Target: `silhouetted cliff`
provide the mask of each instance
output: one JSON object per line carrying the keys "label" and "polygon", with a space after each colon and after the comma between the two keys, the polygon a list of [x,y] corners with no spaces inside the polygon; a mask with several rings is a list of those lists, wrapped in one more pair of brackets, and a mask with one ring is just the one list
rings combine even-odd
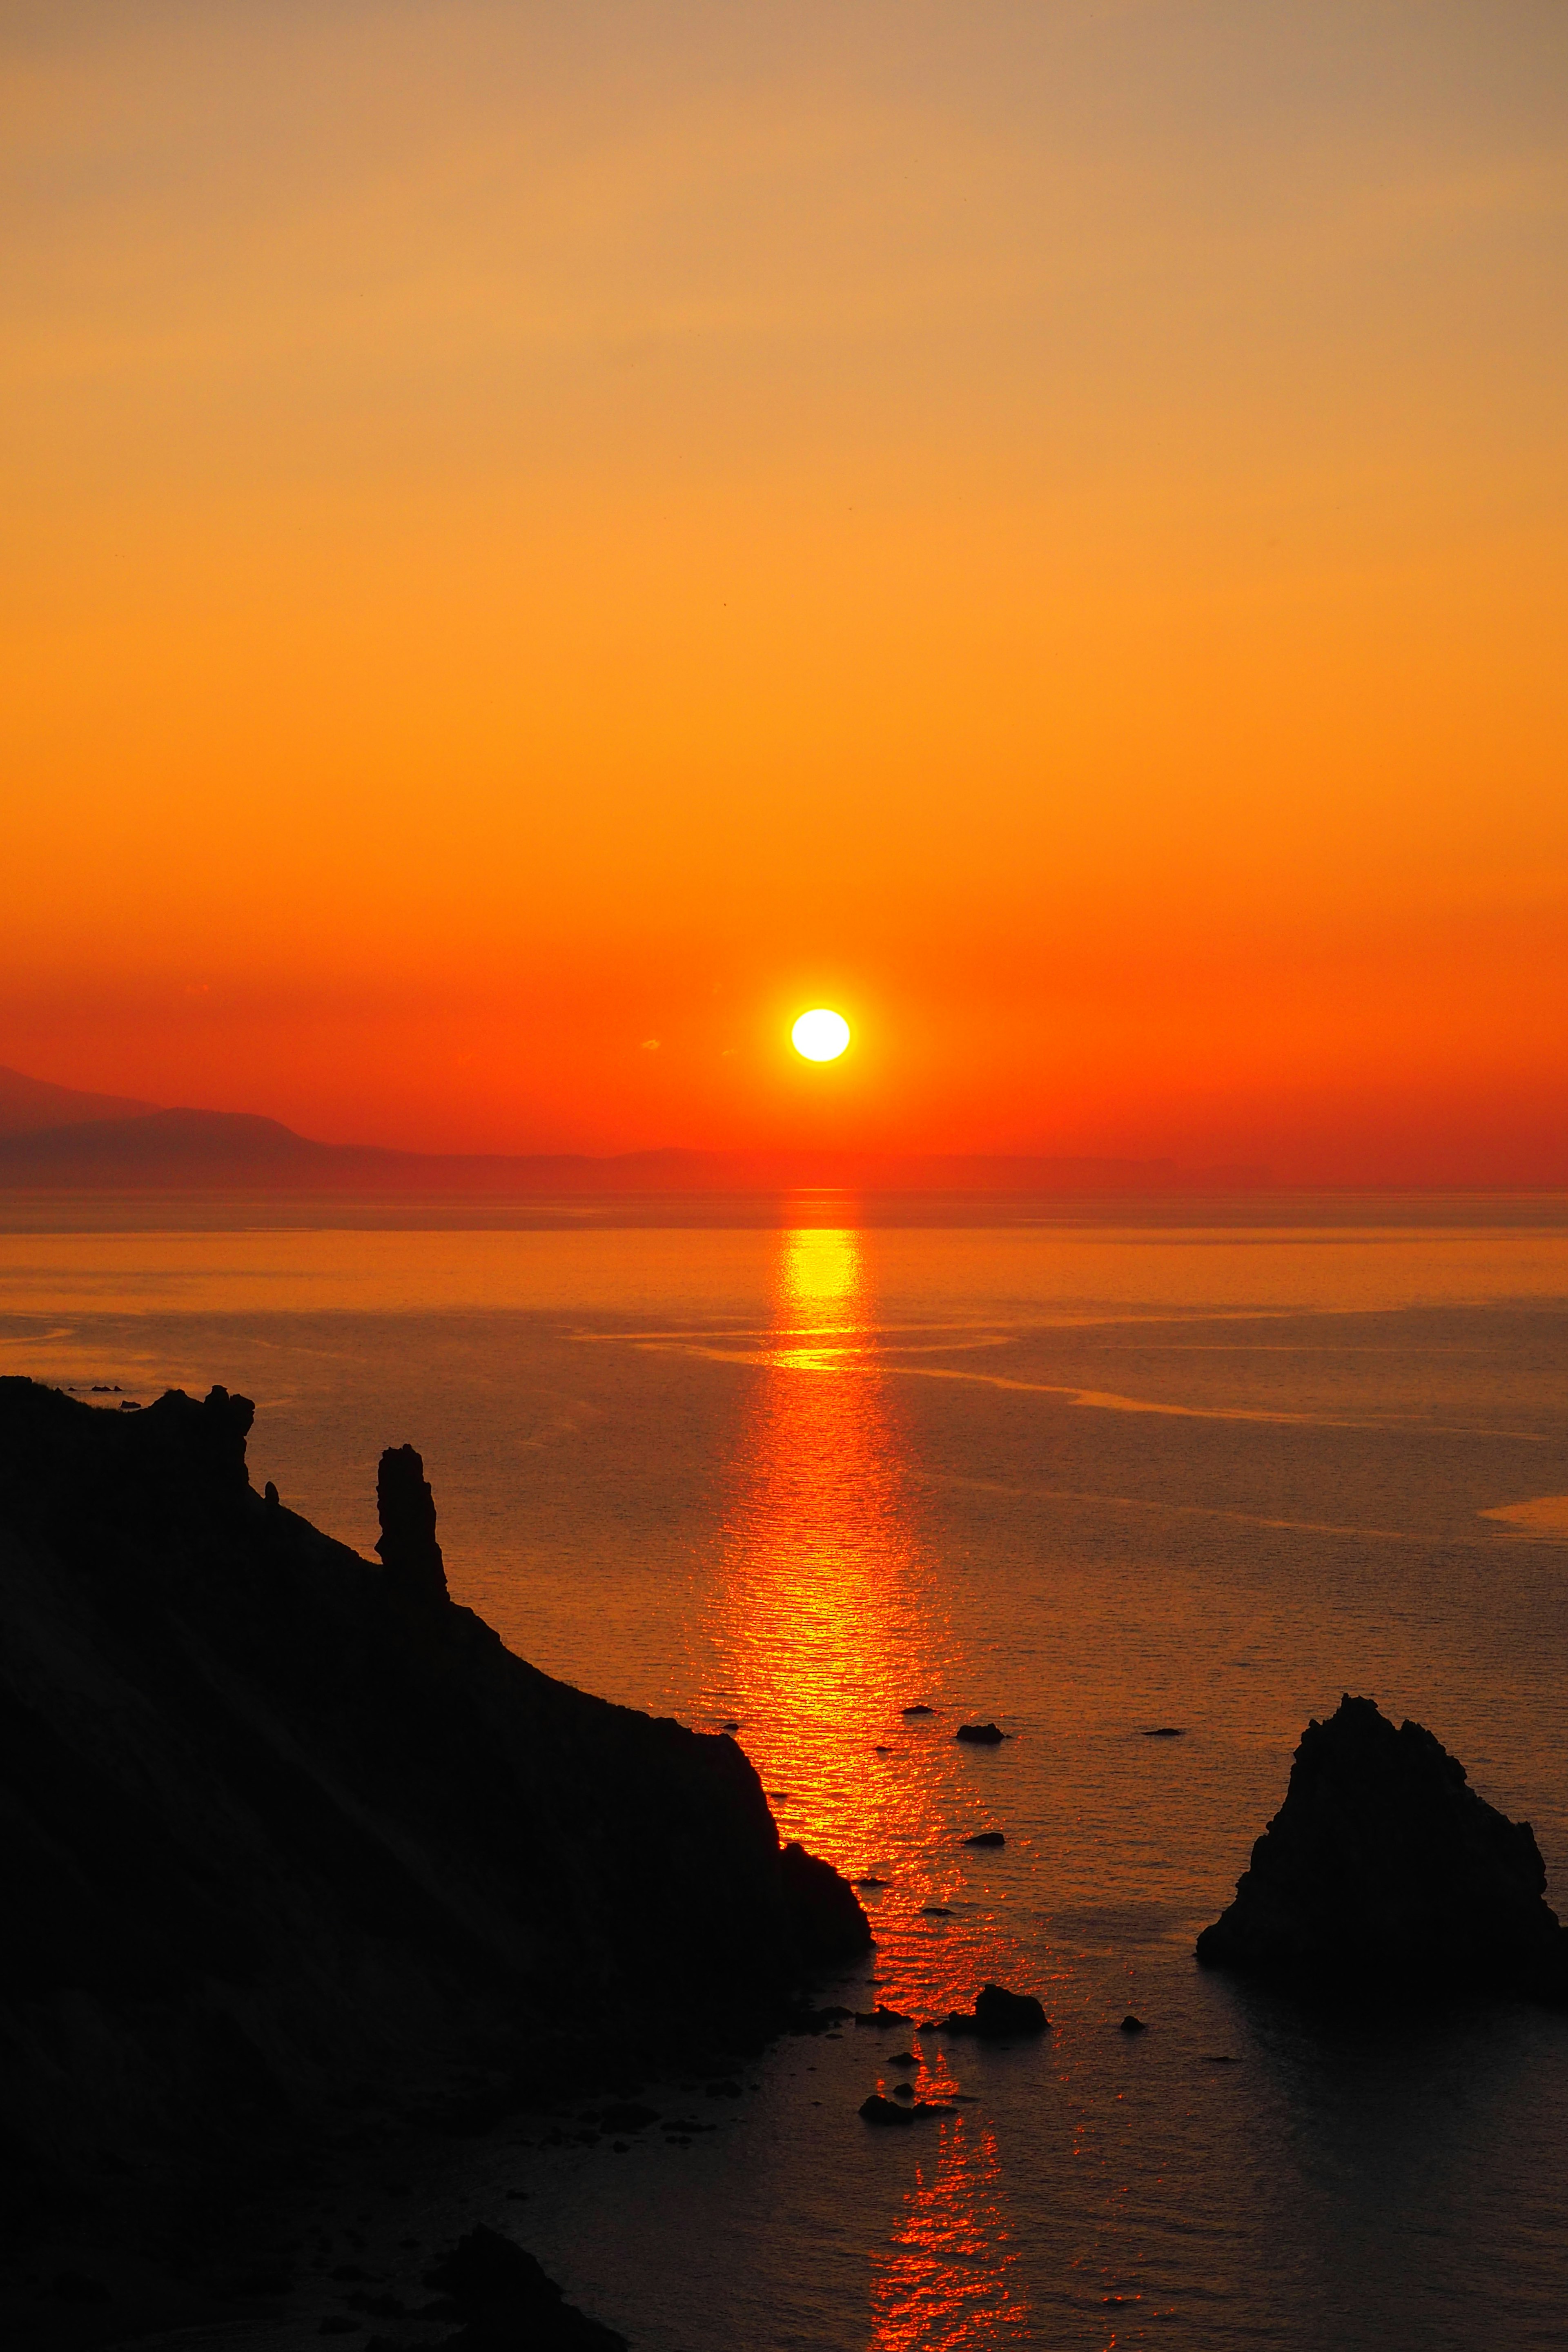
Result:
{"label": "silhouetted cliff", "polygon": [[1395,1729],[1372,1701],[1346,1695],[1328,1722],[1310,1721],[1297,1749],[1285,1801],[1257,1843],[1232,1905],[1196,1941],[1199,1960],[1258,1976],[1293,1979],[1311,1988],[1379,1995],[1489,1988],[1515,1990],[1557,2002],[1568,2000],[1568,1936],[1545,1901],[1545,1868],[1529,1823],[1510,1822],[1468,1787],[1464,1767],[1423,1727],[1407,1719]]}
{"label": "silhouetted cliff", "polygon": [[824,1865],[784,1856],[757,1776],[737,1745],[580,1694],[513,1657],[478,1617],[447,1600],[429,1491],[412,1449],[390,1449],[382,1468],[384,1567],[373,1564],[250,1487],[244,1455],[252,1407],[217,1388],[202,1403],[174,1391],[142,1413],[108,1413],[14,1378],[0,1381],[0,1748],[8,1927],[0,1944],[1,2124],[19,2175],[67,2188],[131,2163],[143,2177],[200,2145],[287,2130],[331,2091],[393,2084],[406,2100],[478,2035],[524,2075],[551,2035],[622,2034],[700,2011],[710,2034],[775,2011],[801,1970],[865,1947],[869,1932],[853,1893]]}

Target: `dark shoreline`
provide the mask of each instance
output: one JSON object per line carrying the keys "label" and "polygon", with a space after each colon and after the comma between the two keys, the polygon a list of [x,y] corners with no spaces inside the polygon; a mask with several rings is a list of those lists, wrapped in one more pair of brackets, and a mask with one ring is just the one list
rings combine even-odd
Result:
{"label": "dark shoreline", "polygon": [[18,1928],[5,1953],[0,2014],[16,2060],[4,2095],[7,2205],[15,2231],[0,2305],[16,2340],[95,2347],[158,2326],[209,2325],[279,2288],[273,2242],[305,2186],[363,2165],[437,2160],[443,2144],[568,2099],[632,2100],[650,2078],[730,2069],[807,2018],[802,1996],[813,1975],[869,1950],[866,1915],[837,1874],[781,1843],[755,1772],[734,1742],[593,1699],[526,1666],[473,1613],[448,1601],[418,1457],[399,1448],[384,1458],[382,1566],[373,1565],[249,1486],[244,1456],[250,1406],[217,1389],[201,1404],[174,1391],[141,1413],[100,1410],[26,1381],[0,1381],[0,1536],[5,1634],[0,1691]]}

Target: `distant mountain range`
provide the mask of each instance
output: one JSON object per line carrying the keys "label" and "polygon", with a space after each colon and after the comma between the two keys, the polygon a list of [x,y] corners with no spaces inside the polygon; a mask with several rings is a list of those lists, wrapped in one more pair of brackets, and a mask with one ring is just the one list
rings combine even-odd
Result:
{"label": "distant mountain range", "polygon": [[611,1155],[442,1155],[315,1141],[272,1119],[251,1114],[157,1108],[135,1100],[76,1092],[0,1067],[0,1191],[252,1191],[311,1194],[508,1196],[774,1192],[822,1187],[898,1193],[1155,1192],[1256,1186],[1268,1181],[1258,1169],[1180,1170],[1173,1160],[791,1150],[716,1151],[672,1149]]}
{"label": "distant mountain range", "polygon": [[153,1112],[158,1106],[138,1099],[81,1091],[31,1077],[0,1065],[0,1139],[93,1122],[135,1118]]}

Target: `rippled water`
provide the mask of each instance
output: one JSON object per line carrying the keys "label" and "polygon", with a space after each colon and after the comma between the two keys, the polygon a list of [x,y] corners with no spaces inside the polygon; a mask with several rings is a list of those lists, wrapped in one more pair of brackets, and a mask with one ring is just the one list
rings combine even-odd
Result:
{"label": "rippled water", "polygon": [[[995,1976],[1041,1994],[1056,2029],[1039,2049],[988,2050],[900,2031],[786,2045],[752,2071],[741,2109],[689,2148],[506,2150],[503,2179],[529,2185],[528,2240],[588,2304],[650,2352],[793,2345],[882,2352],[1010,2345],[1486,2346],[1559,2343],[1568,2278],[1560,2183],[1568,2149],[1568,2023],[1507,2003],[1354,2026],[1198,1973],[1190,1955],[1280,1796],[1300,1727],[1352,1687],[1431,1725],[1492,1801],[1534,1822],[1553,1885],[1568,1898],[1568,1235],[1542,1213],[1505,1230],[893,1231],[821,1222],[772,1230],[128,1234],[0,1236],[4,1364],[64,1381],[240,1387],[258,1400],[252,1473],[351,1541],[373,1541],[374,1456],[390,1441],[419,1444],[435,1485],[451,1583],[534,1661],[600,1692],[736,1734],[757,1763],[783,1827],[862,1879],[879,1948],[851,1991],[928,2019]],[[854,2114],[867,2090],[901,2081],[961,2101],[951,2122],[874,2136]],[[494,2151],[466,2158],[452,2211],[503,2195]],[[982,1718],[1010,1735],[989,1750],[956,1742],[955,1724]]]}

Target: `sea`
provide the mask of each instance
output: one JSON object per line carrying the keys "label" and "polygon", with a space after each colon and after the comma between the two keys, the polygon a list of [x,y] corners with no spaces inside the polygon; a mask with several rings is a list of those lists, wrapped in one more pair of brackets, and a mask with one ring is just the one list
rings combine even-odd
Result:
{"label": "sea", "polygon": [[[1568,1896],[1568,1200],[1418,1198],[883,1203],[824,1192],[775,1201],[468,1207],[10,1202],[0,1220],[0,1364],[120,1406],[219,1382],[255,1400],[251,1475],[339,1538],[370,1549],[380,1449],[413,1443],[433,1484],[450,1588],[536,1665],[593,1692],[736,1738],[756,1764],[781,1829],[860,1882],[877,1947],[819,1997],[912,2021],[784,2042],[743,2071],[739,2098],[652,2085],[649,2103],[706,2128],[545,2144],[529,2118],[454,2151],[416,2190],[415,2239],[483,2218],[523,2241],[576,2300],[645,2352],[947,2352],[1021,2345],[1087,2352],[1135,2344],[1347,2352],[1561,2346],[1568,2334],[1568,2018],[1504,2000],[1357,2017],[1199,1969],[1193,1953],[1282,1797],[1301,1730],[1352,1691],[1431,1728],[1489,1801],[1533,1825],[1557,1899]],[[1038,2043],[989,2047],[918,2031],[991,1980],[1039,1995],[1053,2028]],[[368,2189],[337,2217],[373,2276],[395,2279],[412,2211]],[[954,2111],[903,2132],[868,2128],[859,2101],[903,2083]],[[323,2252],[288,2332],[183,2341],[305,2343],[334,2293]],[[974,1721],[1007,1735],[989,1748],[953,1736]]]}

